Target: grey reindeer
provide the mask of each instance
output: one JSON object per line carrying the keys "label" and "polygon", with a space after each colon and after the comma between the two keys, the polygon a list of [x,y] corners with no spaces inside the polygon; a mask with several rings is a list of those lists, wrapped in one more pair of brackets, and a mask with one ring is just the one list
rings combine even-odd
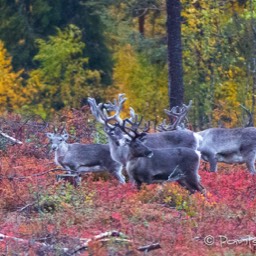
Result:
{"label": "grey reindeer", "polygon": [[[97,106],[95,99],[89,98],[88,100],[91,110],[97,121],[104,124],[104,130],[108,136],[111,154],[112,158],[125,166],[131,181],[139,186],[144,182],[149,184],[158,181],[173,181],[177,180],[181,185],[186,187],[190,192],[199,191],[203,193],[204,189],[200,182],[200,176],[198,175],[199,159],[199,153],[190,148],[182,147],[174,147],[173,143],[168,148],[154,149],[144,145],[145,139],[150,139],[149,134],[146,134],[147,127],[145,127],[143,133],[138,134],[138,129],[141,122],[137,122],[133,123],[132,120],[122,120],[120,117],[121,103],[117,108],[115,103],[115,114],[109,117],[104,107],[110,108],[108,104],[105,105],[101,103]],[[124,123],[129,124],[129,127],[124,128]],[[125,98],[121,98],[123,103],[124,99]],[[114,119],[115,123],[111,124]]]}
{"label": "grey reindeer", "polygon": [[[181,121],[185,116],[188,110],[189,109],[184,107],[181,113],[175,114],[176,120],[172,126],[168,126],[168,131],[165,126],[161,125],[162,132],[152,133],[147,133],[147,139],[145,145],[151,148],[164,148],[185,147],[197,149],[202,139],[200,135],[194,132],[187,129],[181,130],[177,128]],[[109,129],[109,126],[105,126],[105,122],[109,120],[113,120],[120,125],[122,126],[123,120],[120,116],[124,103],[126,99],[124,94],[118,94],[118,100],[115,100],[114,103],[109,102],[104,104],[102,103],[97,104],[95,98],[88,98],[88,102],[90,106],[92,114],[93,114],[97,121],[104,125],[105,129]],[[130,108],[130,119],[133,123],[132,125],[134,129],[141,124],[137,121],[137,116],[132,108]],[[103,113],[104,109],[110,112],[114,112],[113,116],[107,117],[106,113]],[[109,143],[111,143],[111,138],[109,138]]]}
{"label": "grey reindeer", "polygon": [[192,193],[198,191],[204,194],[205,192],[204,188],[200,182],[200,176],[198,175],[198,171],[200,160],[200,153],[197,151],[190,148],[182,147],[157,149],[149,148],[144,144],[147,136],[145,132],[139,132],[135,129],[125,125],[126,119],[122,126],[116,123],[115,128],[110,127],[107,132],[113,141],[112,145],[116,145],[113,150],[121,154],[126,163],[125,165],[130,181],[140,187],[142,183],[151,184],[157,182],[170,181],[177,181],[182,186],[189,190]]}
{"label": "grey reindeer", "polygon": [[[147,134],[147,139],[145,143],[147,147],[154,148],[159,148],[182,147],[186,147],[194,149],[197,149],[202,139],[200,135],[190,130],[181,128],[183,120],[185,119],[189,109],[191,108],[192,100],[187,107],[185,104],[177,111],[177,107],[174,107],[170,110],[164,110],[165,112],[174,122],[167,125],[165,121],[157,127],[160,132]],[[115,100],[114,103],[109,102],[102,105],[109,111],[114,111],[115,115],[114,116],[119,125],[122,125],[123,121],[120,116],[120,113],[123,107],[123,105],[126,99],[124,94],[118,94],[118,101]],[[130,107],[130,117],[129,119],[132,123],[132,127],[135,128],[141,125],[138,121],[138,117],[135,113],[134,109]],[[99,106],[100,109],[100,103]]]}
{"label": "grey reindeer", "polygon": [[65,132],[61,134],[49,133],[45,134],[47,135],[51,142],[51,148],[55,153],[55,163],[61,166],[68,172],[79,174],[90,172],[109,172],[117,178],[120,183],[125,183],[125,178],[122,173],[122,165],[112,159],[110,153],[109,145],[101,144],[95,144],[67,143],[68,137],[69,139],[69,134]]}
{"label": "grey reindeer", "polygon": [[217,172],[217,163],[221,162],[229,164],[240,163],[240,164],[245,163],[251,174],[255,174],[256,173],[254,164],[256,156],[256,128],[252,127],[247,127],[243,128],[210,128],[197,133],[202,136],[203,139],[200,144],[198,149],[202,155],[202,159],[209,162],[210,166],[210,172]]}

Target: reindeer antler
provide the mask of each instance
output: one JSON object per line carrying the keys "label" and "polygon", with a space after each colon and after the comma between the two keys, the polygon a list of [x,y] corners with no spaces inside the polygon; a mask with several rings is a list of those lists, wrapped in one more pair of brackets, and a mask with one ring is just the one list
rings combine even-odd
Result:
{"label": "reindeer antler", "polygon": [[162,123],[158,125],[157,130],[160,131],[169,131],[177,129],[180,127],[182,128],[184,126],[183,122],[186,117],[187,114],[192,105],[192,101],[191,99],[188,105],[183,104],[183,106],[182,107],[176,106],[174,107],[170,110],[165,109],[164,112],[169,116],[171,120],[176,120],[171,124],[166,124],[166,119],[164,119]]}
{"label": "reindeer antler", "polygon": [[[143,117],[142,116],[139,121],[138,115],[136,115],[134,110],[131,108],[130,107],[130,112],[131,116],[130,118],[126,118],[123,122],[123,124],[116,124],[121,130],[131,138],[133,139],[140,138],[140,139],[144,137],[149,130],[150,126],[150,122],[144,123],[144,127],[141,127],[142,121],[143,121]],[[142,131],[139,131],[140,130]]]}
{"label": "reindeer antler", "polygon": [[253,119],[253,115],[251,111],[244,106],[245,105],[240,104],[240,106],[246,113],[248,117],[248,120],[247,125],[246,123],[244,127],[253,127],[254,125]]}
{"label": "reindeer antler", "polygon": [[105,109],[104,110],[104,105],[103,103],[99,103],[97,106],[96,100],[93,98],[88,98],[88,103],[89,103],[92,114],[93,114],[97,121],[105,125],[107,123],[111,120],[113,119],[113,117],[109,117]]}
{"label": "reindeer antler", "polygon": [[[124,123],[123,122],[122,117],[121,119],[120,114],[123,108],[123,105],[127,99],[126,97],[125,99],[125,94],[119,94],[118,97],[118,102],[115,98],[114,100],[114,103],[110,102],[103,104],[103,106],[106,110],[107,111],[113,111],[116,113],[113,116],[109,117],[109,120],[114,120],[118,122],[120,124]],[[105,114],[107,114],[106,112]]]}
{"label": "reindeer antler", "polygon": [[[124,94],[119,94],[117,101],[115,98],[114,102],[100,103],[97,105],[95,98],[88,98],[88,102],[90,105],[91,110],[97,121],[105,125],[106,128],[112,129],[118,127],[124,132],[128,135],[133,138],[135,136],[137,137],[142,135],[149,130],[150,124],[149,122],[144,124],[144,127],[141,127],[142,122],[143,118],[139,120],[138,116],[132,108],[130,108],[130,117],[124,120],[119,116],[123,108],[123,105],[127,99]],[[113,116],[109,116],[108,112],[114,112]],[[110,121],[116,121],[113,123]],[[140,129],[143,132],[139,132]]]}
{"label": "reindeer antler", "polygon": [[[92,113],[98,122],[102,123],[103,124],[107,127],[111,129],[115,126],[109,122],[114,121],[122,126],[123,122],[123,121],[120,115],[123,105],[126,100],[127,99],[123,96],[126,94],[119,94],[118,97],[118,102],[115,98],[114,103],[113,103],[109,101],[108,103],[99,103],[97,106],[96,100],[93,98],[88,98],[88,102],[90,106]],[[110,111],[114,111],[114,114],[110,117],[108,113]]]}

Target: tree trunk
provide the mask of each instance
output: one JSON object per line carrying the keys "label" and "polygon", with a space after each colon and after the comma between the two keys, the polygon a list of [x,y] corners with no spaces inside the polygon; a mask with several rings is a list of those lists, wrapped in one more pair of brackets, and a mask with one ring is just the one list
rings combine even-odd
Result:
{"label": "tree trunk", "polygon": [[144,35],[144,33],[145,29],[144,31],[145,21],[145,14],[140,15],[138,18],[139,28],[139,32],[143,37]]}
{"label": "tree trunk", "polygon": [[181,32],[181,4],[180,0],[166,0],[167,18],[167,28],[168,50],[168,82],[169,94],[170,108],[177,106],[182,106],[184,97],[183,75],[182,58]]}
{"label": "tree trunk", "polygon": [[255,95],[256,91],[256,38],[255,40],[256,34],[256,30],[255,23],[253,17],[253,1],[251,0],[250,2],[250,6],[251,18],[250,16],[251,22],[251,26],[253,41],[253,47],[252,56],[253,54],[252,61],[252,73],[253,79],[252,92],[252,109],[251,113],[252,119],[251,125],[254,126],[254,120],[256,101]]}

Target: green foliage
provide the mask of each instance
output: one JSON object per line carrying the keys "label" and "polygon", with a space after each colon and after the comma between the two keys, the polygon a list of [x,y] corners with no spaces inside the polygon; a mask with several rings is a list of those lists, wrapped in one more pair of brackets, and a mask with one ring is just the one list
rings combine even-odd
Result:
{"label": "green foliage", "polygon": [[101,77],[106,85],[111,83],[111,76],[112,64],[111,55],[106,44],[104,32],[104,28],[100,14],[103,14],[98,5],[89,4],[95,1],[87,0],[82,1],[78,0],[69,1],[71,0],[43,0],[21,1],[16,1],[0,0],[0,9],[2,14],[0,18],[0,37],[5,43],[9,52],[13,57],[13,64],[16,70],[23,68],[27,71],[37,67],[33,59],[36,54],[38,49],[35,41],[38,39],[46,40],[48,36],[53,35],[57,27],[61,29],[66,27],[70,24],[74,24],[79,27],[82,32],[82,41],[88,43],[88,47],[83,52],[83,57],[88,57],[90,61],[89,64],[90,69],[97,70],[102,70]]}
{"label": "green foliage", "polygon": [[[65,72],[66,66],[78,57],[81,57],[82,52],[85,45],[81,40],[81,31],[75,26],[71,24],[63,31],[57,28],[57,34],[54,36],[49,36],[48,40],[46,41],[39,39],[37,41],[39,47],[39,51],[34,59],[40,62],[42,77],[48,77],[44,80],[49,83],[61,80],[65,77]],[[86,64],[88,61],[88,59],[81,59],[82,64]],[[76,72],[76,70],[73,71]]]}
{"label": "green foliage", "polygon": [[[91,0],[56,0],[10,1],[0,0],[0,38],[4,42],[11,59],[14,70],[24,69],[22,84],[19,82],[15,88],[16,96],[15,103],[7,109],[14,109],[32,112],[46,117],[54,111],[67,106],[78,107],[86,103],[86,98],[89,94],[103,99],[120,92],[125,92],[136,112],[156,122],[164,116],[163,109],[169,106],[166,58],[166,18],[165,1],[161,0],[139,1],[135,0],[128,2],[121,1]],[[255,45],[255,1],[241,0],[216,1],[182,0],[182,39],[185,97],[185,104],[193,99],[193,108],[189,114],[195,129],[201,129],[211,126],[222,125],[227,127],[243,125],[240,103],[253,111],[255,107]]]}
{"label": "green foliage", "polygon": [[60,18],[57,14],[60,7],[60,1],[37,0],[29,1],[15,1],[1,0],[0,3],[1,8],[0,27],[0,33],[2,40],[6,43],[8,50],[13,56],[13,63],[15,68],[22,68],[27,69],[34,66],[32,59],[36,51],[34,41],[39,35],[44,36],[48,33],[52,33],[57,22],[59,22]]}
{"label": "green foliage", "polygon": [[79,208],[82,205],[87,208],[93,205],[94,192],[89,192],[85,194],[79,193],[82,191],[75,190],[73,186],[69,183],[61,182],[60,183],[38,193],[38,191],[35,192],[34,199],[36,203],[35,206],[38,211],[43,212],[49,212],[60,211],[64,210],[69,207]]}
{"label": "green foliage", "polygon": [[50,111],[53,109],[58,110],[64,107],[80,107],[83,103],[86,97],[98,90],[100,83],[100,73],[95,70],[90,70],[88,67],[88,59],[83,57],[82,53],[85,45],[81,40],[82,33],[77,26],[71,24],[63,30],[57,29],[57,34],[54,36],[50,36],[47,42],[41,39],[37,41],[39,46],[39,51],[35,58],[40,64],[39,68],[31,72],[27,87],[28,97],[31,97],[31,91],[35,94],[41,93],[36,98],[32,98],[32,101],[30,105],[40,104],[46,111]]}
{"label": "green foliage", "polygon": [[105,132],[104,133],[104,129],[102,125],[103,124],[96,123],[95,126],[96,126],[96,130],[93,135],[93,142],[96,143],[107,144],[108,142],[107,136]]}

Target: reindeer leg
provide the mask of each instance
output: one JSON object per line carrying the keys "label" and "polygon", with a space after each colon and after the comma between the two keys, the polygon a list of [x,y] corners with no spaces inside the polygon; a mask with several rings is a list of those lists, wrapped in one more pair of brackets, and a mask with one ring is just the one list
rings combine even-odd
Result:
{"label": "reindeer leg", "polygon": [[122,173],[123,166],[118,166],[114,172],[113,171],[113,175],[117,178],[120,183],[120,184],[124,184],[126,183],[125,178],[125,177]]}
{"label": "reindeer leg", "polygon": [[200,182],[191,180],[191,176],[190,179],[190,180],[183,179],[178,181],[179,184],[188,190],[189,190],[190,193],[193,194],[197,191],[198,191],[204,195],[205,195],[205,189],[201,184]]}
{"label": "reindeer leg", "polygon": [[185,179],[187,184],[196,191],[198,191],[204,195],[205,195],[205,189],[201,183],[201,178],[197,172],[192,174],[188,176],[187,175]]}
{"label": "reindeer leg", "polygon": [[205,197],[206,195],[206,190],[202,185],[200,182],[198,184],[199,190]]}
{"label": "reindeer leg", "polygon": [[248,162],[246,162],[246,165],[249,170],[251,174],[256,174],[255,168],[254,164],[255,160],[254,158],[253,160],[251,160]]}
{"label": "reindeer leg", "polygon": [[204,196],[206,193],[205,189],[200,182],[195,182],[197,183],[191,184],[195,189],[196,190],[203,194]]}
{"label": "reindeer leg", "polygon": [[188,190],[190,190],[188,191],[192,194],[195,193],[195,189],[184,179],[176,181],[183,187]]}
{"label": "reindeer leg", "polygon": [[210,171],[213,172],[217,172],[217,159],[215,158],[215,154],[213,152],[207,151],[203,151],[201,152],[202,154],[202,159],[209,162],[210,166]]}
{"label": "reindeer leg", "polygon": [[251,174],[256,174],[255,167],[255,159],[256,157],[255,152],[249,152],[251,153],[247,154],[246,159],[246,165],[249,170]]}

